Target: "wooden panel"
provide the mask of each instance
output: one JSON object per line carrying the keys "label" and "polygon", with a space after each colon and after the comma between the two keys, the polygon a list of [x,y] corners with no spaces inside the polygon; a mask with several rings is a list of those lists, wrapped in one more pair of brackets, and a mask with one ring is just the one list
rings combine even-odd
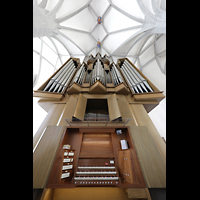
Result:
{"label": "wooden panel", "polygon": [[111,134],[109,133],[99,133],[93,132],[95,133],[85,133],[83,134],[83,138],[80,155],[79,158],[103,158],[114,157],[114,156],[112,148]]}
{"label": "wooden panel", "polygon": [[146,183],[149,189],[150,188],[165,188],[166,186],[166,165],[165,165],[161,156],[158,151],[154,142],[146,126],[130,126],[130,133],[132,137],[138,156]]}
{"label": "wooden panel", "polygon": [[86,128],[79,128],[79,131],[82,132],[115,132],[115,128],[109,128],[105,127],[107,128],[103,127],[94,127],[96,128],[92,127],[88,127]]}
{"label": "wooden panel", "polygon": [[65,118],[69,118],[71,119],[75,111],[78,100],[79,95],[77,94],[72,94],[74,95],[69,95],[69,98],[65,105],[64,110],[62,114],[62,118],[59,123],[59,124],[57,125],[62,126],[70,125],[66,122]]}
{"label": "wooden panel", "polygon": [[107,90],[105,86],[98,80],[90,87],[89,92],[89,93],[94,94],[103,94],[107,93]]}
{"label": "wooden panel", "polygon": [[146,194],[146,189],[144,188],[127,188],[128,199],[129,198],[133,198],[142,199],[145,200],[143,199],[148,199],[147,192]]}
{"label": "wooden panel", "polygon": [[45,118],[35,134],[33,138],[33,148],[34,150],[35,146],[37,143],[44,130],[47,126],[53,126],[57,125],[58,122],[61,114],[64,108],[65,104],[53,104],[47,114]]}
{"label": "wooden panel", "polygon": [[74,82],[67,91],[68,94],[76,94],[80,93],[81,89],[81,86]]}
{"label": "wooden panel", "polygon": [[130,148],[129,150],[125,150],[119,151],[119,158],[118,156],[119,162],[119,170],[123,177],[126,181],[133,184],[133,180],[132,167],[131,157]]}
{"label": "wooden panel", "polygon": [[136,125],[135,120],[133,120],[134,116],[131,110],[128,102],[125,96],[123,95],[117,94],[116,97],[117,95],[117,100],[121,113],[122,116],[124,121],[127,121],[130,117],[130,121],[125,125],[128,126],[132,126]]}
{"label": "wooden panel", "polygon": [[77,188],[70,189],[72,188],[62,189],[55,189],[54,193],[53,200],[64,200],[68,199],[73,200],[113,200],[135,200],[133,199],[128,198],[127,191],[126,193],[125,189],[113,187],[93,187],[91,190],[91,187],[77,187]]}
{"label": "wooden panel", "polygon": [[146,93],[138,94],[134,94],[135,101],[146,101],[155,100],[153,101],[157,100],[159,102],[166,97],[165,96],[165,95],[161,93],[157,93],[159,92],[155,93],[148,93],[144,94]]}
{"label": "wooden panel", "polygon": [[[47,187],[49,188],[68,187],[73,187],[72,183],[72,179],[71,179],[74,174],[74,169],[78,168],[77,167],[80,149],[81,148],[82,134],[83,133],[80,133],[78,128],[70,128],[68,127],[62,140],[62,141],[59,146],[57,152],[49,177],[46,188]],[[65,179],[61,179],[61,175],[63,171],[62,171],[64,155],[62,154],[64,153],[63,146],[65,144],[69,144],[71,145],[71,149],[75,150],[74,152],[73,169],[72,171],[68,170],[70,173],[70,178]]]}
{"label": "wooden panel", "polygon": [[[123,150],[121,148],[120,140],[124,140],[123,139],[127,140],[130,153],[131,160],[131,164],[127,164],[132,166],[131,171],[132,169],[132,183],[128,182],[122,180],[123,185],[122,183],[121,187],[127,188],[132,187],[141,188],[145,188],[146,186],[142,171],[139,163],[138,158],[135,147],[134,147],[130,133],[127,129],[128,128],[119,128],[122,130],[122,134],[120,135],[119,135],[114,132],[112,134],[113,149],[115,157],[116,164],[119,166],[124,163],[119,163],[122,162],[123,162],[123,160],[119,158],[119,151]],[[120,176],[123,180],[124,179],[124,175],[121,173],[120,172]],[[128,150],[124,150],[122,151],[126,151]]]}
{"label": "wooden panel", "polygon": [[62,126],[48,126],[37,147],[33,154],[33,188],[43,188],[47,185],[46,184],[54,159],[55,156],[62,137],[64,135],[64,131],[66,127]]}
{"label": "wooden panel", "polygon": [[147,113],[143,105],[141,104],[130,104],[130,107],[132,111],[132,113],[134,113],[136,123],[140,126],[146,126],[155,143],[158,150],[161,155],[164,162],[166,165],[166,145],[160,135],[158,131],[153,123],[151,119]]}
{"label": "wooden panel", "polygon": [[50,93],[41,91],[37,92],[39,91],[34,91],[33,96],[33,97],[37,97],[46,98],[49,100],[53,101],[54,100],[62,100],[63,94],[64,93],[56,93],[58,94],[54,93]]}
{"label": "wooden panel", "polygon": [[116,93],[121,94],[122,94],[126,95],[130,93],[129,89],[126,87],[124,83],[120,83],[118,86],[117,85],[115,89]]}
{"label": "wooden panel", "polygon": [[85,95],[79,94],[79,98],[77,104],[73,117],[77,118],[78,119],[83,120],[84,118],[87,101],[87,98],[85,97],[83,96]]}
{"label": "wooden panel", "polygon": [[110,120],[114,120],[119,118],[122,117],[121,114],[117,100],[116,95],[117,94],[113,94],[112,96],[107,99],[108,103],[109,114]]}

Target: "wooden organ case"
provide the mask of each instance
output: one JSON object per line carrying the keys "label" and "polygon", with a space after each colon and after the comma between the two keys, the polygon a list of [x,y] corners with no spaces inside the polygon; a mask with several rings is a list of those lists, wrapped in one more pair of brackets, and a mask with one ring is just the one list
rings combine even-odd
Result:
{"label": "wooden organ case", "polygon": [[[42,85],[34,92],[34,96],[40,98],[39,103],[48,113],[46,118],[36,134],[33,140],[34,144],[33,163],[33,185],[34,191],[44,190],[40,200],[66,199],[65,196],[71,194],[71,200],[82,198],[78,194],[85,193],[88,197],[87,188],[93,190],[96,200],[104,198],[102,188],[112,195],[108,199],[145,199],[151,200],[149,189],[154,188],[166,188],[165,143],[157,131],[150,119],[148,114],[164,97],[161,91],[130,62],[127,58],[119,59],[116,64],[110,62],[107,56],[102,57],[98,52],[94,58],[92,55],[86,61],[81,64],[79,59],[75,58],[70,58]],[[124,191],[129,194],[125,196]],[[123,195],[120,198],[117,194]]]}

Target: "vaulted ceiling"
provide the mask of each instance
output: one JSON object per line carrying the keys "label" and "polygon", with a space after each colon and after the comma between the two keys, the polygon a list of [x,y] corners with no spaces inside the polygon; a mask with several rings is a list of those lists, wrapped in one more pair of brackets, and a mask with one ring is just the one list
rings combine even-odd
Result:
{"label": "vaulted ceiling", "polygon": [[[80,58],[81,63],[91,54],[96,55],[97,52],[100,52],[102,56],[106,53],[110,60],[116,63],[117,59],[127,57],[136,67],[140,69],[145,76],[152,81],[155,86],[166,94],[166,0],[75,0],[33,0],[33,88],[36,89],[58,69],[70,57]],[[154,110],[149,113],[160,133],[165,137],[165,98]],[[98,17],[102,18],[98,24]]]}
{"label": "vaulted ceiling", "polygon": [[[33,0],[33,54],[34,58],[33,77],[33,86],[38,86],[43,82],[71,56],[80,58],[81,62],[91,54],[95,55],[99,51],[102,55],[107,54],[110,58],[110,60],[116,62],[118,58],[122,58],[127,57],[160,89],[165,91],[166,59],[166,0],[74,0]],[[99,24],[97,18],[100,17],[102,21]],[[100,47],[96,47],[99,41]]]}

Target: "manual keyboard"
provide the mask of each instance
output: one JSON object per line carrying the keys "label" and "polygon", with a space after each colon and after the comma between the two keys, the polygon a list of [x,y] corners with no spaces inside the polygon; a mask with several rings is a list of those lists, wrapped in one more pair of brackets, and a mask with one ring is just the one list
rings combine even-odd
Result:
{"label": "manual keyboard", "polygon": [[89,184],[91,186],[106,186],[117,185],[120,183],[120,179],[118,173],[115,168],[115,166],[78,166],[76,173],[76,174],[73,180],[75,185],[82,186],[88,185]]}
{"label": "manual keyboard", "polygon": [[115,169],[115,166],[78,166],[78,169]]}
{"label": "manual keyboard", "polygon": [[103,174],[101,175],[108,174],[117,174],[117,172],[115,171],[77,171],[76,174],[85,174],[83,175],[92,174]]}

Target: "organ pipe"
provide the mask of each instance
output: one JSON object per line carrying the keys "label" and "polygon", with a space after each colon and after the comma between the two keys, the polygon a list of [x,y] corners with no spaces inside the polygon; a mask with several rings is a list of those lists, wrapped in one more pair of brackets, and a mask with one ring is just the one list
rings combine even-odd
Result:
{"label": "organ pipe", "polygon": [[43,91],[47,91],[47,90],[52,84],[60,75],[64,70],[68,68],[69,64],[70,66],[72,62],[73,63],[72,59],[70,59],[68,63],[66,63],[64,67],[57,73],[53,76],[46,86]]}
{"label": "organ pipe", "polygon": [[61,70],[59,70],[59,72],[54,75],[43,90],[43,91],[52,92],[56,92],[58,93],[64,91],[64,88],[67,86],[68,82],[67,80],[71,80],[70,79],[75,71],[76,69],[76,67],[72,59],[70,59],[68,63],[65,64]]}
{"label": "organ pipe", "polygon": [[[82,86],[84,79],[86,83],[90,83],[90,85],[94,84],[98,80],[106,86],[106,83],[112,83],[116,86],[123,82],[125,83],[124,78],[133,92],[134,93],[144,93],[153,92],[153,90],[144,77],[130,64],[126,58],[120,67],[120,71],[114,63],[112,63],[110,69],[104,69],[104,64],[109,64],[105,57],[103,58],[99,55],[88,62],[93,63],[93,69],[88,69],[84,61],[81,66],[75,75],[71,84],[76,83]],[[72,58],[71,58],[49,81],[43,91],[49,92],[53,92],[62,93],[66,88],[73,75],[76,70],[76,66]],[[122,75],[123,72],[123,77]]]}
{"label": "organ pipe", "polygon": [[[130,70],[130,72],[131,70],[134,75],[135,73],[135,76],[138,80],[139,81],[141,86],[146,89],[145,87],[145,86],[150,90],[152,92],[154,91],[152,89],[145,78],[141,76],[141,75],[130,63],[126,60],[123,62],[128,65]],[[144,91],[149,92],[147,90]],[[144,87],[144,83],[145,85]]]}
{"label": "organ pipe", "polygon": [[99,59],[98,58],[94,65],[92,73],[92,76],[91,85],[98,80],[104,84],[105,86],[105,78],[104,69]]}

